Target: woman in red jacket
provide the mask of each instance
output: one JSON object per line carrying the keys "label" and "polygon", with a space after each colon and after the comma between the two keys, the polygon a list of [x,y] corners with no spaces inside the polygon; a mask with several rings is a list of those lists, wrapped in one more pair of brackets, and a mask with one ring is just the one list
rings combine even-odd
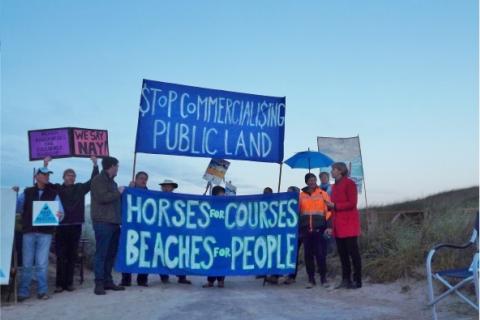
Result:
{"label": "woman in red jacket", "polygon": [[[328,207],[334,210],[333,221],[333,234],[335,237],[339,256],[341,261],[342,269],[342,282],[335,288],[349,288],[354,289],[362,287],[361,264],[361,259],[358,246],[358,237],[360,234],[360,220],[359,213],[357,209],[357,190],[356,185],[348,176],[348,169],[345,163],[341,162],[337,162],[332,165],[332,176],[335,180],[335,184],[332,187],[331,202],[327,203]],[[352,260],[353,268],[353,284],[351,278],[351,266],[350,259]]]}

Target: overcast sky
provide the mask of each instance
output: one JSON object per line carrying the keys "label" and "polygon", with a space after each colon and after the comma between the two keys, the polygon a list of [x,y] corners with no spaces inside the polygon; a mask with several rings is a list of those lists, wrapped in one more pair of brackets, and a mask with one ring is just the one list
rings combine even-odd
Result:
{"label": "overcast sky", "polygon": [[[25,1],[3,0],[1,10],[1,186],[31,185],[32,170],[42,162],[28,162],[27,130],[71,126],[109,130],[110,154],[120,159],[119,184],[127,184],[131,177],[136,129],[142,79],[146,79],[271,96],[286,96],[285,159],[297,151],[316,148],[316,136],[350,137],[360,135],[369,204],[379,204],[416,198],[449,189],[478,185],[479,138],[478,130],[478,9],[476,1],[313,1],[309,2],[251,1]],[[179,193],[202,193],[206,182],[201,179],[210,159],[139,154],[136,169],[150,172],[149,188],[158,190],[158,183],[167,177],[180,183]],[[260,193],[265,186],[277,188],[279,165],[233,160],[226,177],[237,186],[240,194]],[[61,172],[68,167],[76,168],[79,180],[88,179],[91,167],[89,159],[55,159],[52,164],[54,182],[61,182]],[[290,185],[303,186],[304,171],[283,167],[282,191]]]}

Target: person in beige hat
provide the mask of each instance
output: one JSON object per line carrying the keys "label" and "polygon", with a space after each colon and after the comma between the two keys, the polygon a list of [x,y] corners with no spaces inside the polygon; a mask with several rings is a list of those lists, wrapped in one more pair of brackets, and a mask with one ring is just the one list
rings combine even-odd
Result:
{"label": "person in beige hat", "polygon": [[[160,183],[162,193],[163,192],[173,192],[174,190],[178,188],[178,184],[171,180],[167,179]],[[186,275],[179,275],[178,278],[178,283],[183,284],[192,284],[190,280],[187,279]],[[162,283],[168,283],[169,281],[169,275],[167,275],[161,274],[160,276]]]}

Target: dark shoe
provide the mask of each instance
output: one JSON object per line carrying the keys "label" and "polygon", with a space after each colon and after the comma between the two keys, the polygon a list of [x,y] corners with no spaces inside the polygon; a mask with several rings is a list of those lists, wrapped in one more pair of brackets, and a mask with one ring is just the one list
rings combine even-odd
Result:
{"label": "dark shoe", "polygon": [[360,281],[354,281],[356,282],[352,284],[350,288],[351,289],[358,289],[362,287],[362,282]]}
{"label": "dark shoe", "polygon": [[63,287],[57,286],[54,291],[54,293],[60,293],[64,291]]}
{"label": "dark shoe", "polygon": [[212,288],[214,287],[214,283],[212,282],[207,282],[206,284],[202,285],[202,288]]}
{"label": "dark shoe", "polygon": [[264,275],[259,275],[255,276],[255,279],[261,279],[267,277]]}
{"label": "dark shoe", "polygon": [[23,297],[25,296],[18,296],[17,299],[18,302],[22,302],[30,298],[29,296]]}
{"label": "dark shoe", "polygon": [[321,277],[321,286],[324,288],[330,288],[330,284],[327,282],[326,277]]}
{"label": "dark shoe", "polygon": [[41,293],[43,294],[38,294],[37,297],[39,300],[48,300],[50,298],[48,294],[46,293]]}
{"label": "dark shoe", "polygon": [[76,288],[72,285],[69,286],[65,289],[69,292],[71,292],[75,290]]}
{"label": "dark shoe", "polygon": [[341,283],[336,286],[335,289],[348,289],[352,288],[352,282],[350,280],[344,279],[343,279]]}
{"label": "dark shoe", "polygon": [[316,284],[315,278],[313,276],[309,276],[309,278],[306,288],[309,289],[313,288]]}
{"label": "dark shoe", "polygon": [[169,283],[169,276],[167,275],[161,275],[160,278],[161,278],[161,282],[165,284]]}
{"label": "dark shoe", "polygon": [[120,286],[126,287],[130,287],[131,286],[131,282],[123,280],[122,280],[120,284]]}
{"label": "dark shoe", "polygon": [[217,280],[217,284],[218,288],[224,288],[225,284],[224,286],[224,281],[223,280],[219,280],[218,282]]}
{"label": "dark shoe", "polygon": [[289,278],[285,279],[284,283],[285,285],[289,285],[295,283],[296,280],[294,278],[288,277]]}
{"label": "dark shoe", "polygon": [[94,293],[97,295],[104,295],[106,294],[105,289],[103,284],[96,284],[94,289]]}
{"label": "dark shoe", "polygon": [[118,286],[113,283],[109,284],[106,284],[104,287],[105,290],[120,291],[126,290],[124,289],[126,288],[122,286]]}
{"label": "dark shoe", "polygon": [[138,286],[147,287],[149,286],[148,283],[144,282],[146,283],[142,282],[141,283],[137,283]]}
{"label": "dark shoe", "polygon": [[185,278],[179,278],[178,281],[179,284],[186,284],[191,285],[192,283],[191,281]]}
{"label": "dark shoe", "polygon": [[280,279],[276,276],[269,276],[265,277],[265,282],[276,285],[278,285],[278,280]]}

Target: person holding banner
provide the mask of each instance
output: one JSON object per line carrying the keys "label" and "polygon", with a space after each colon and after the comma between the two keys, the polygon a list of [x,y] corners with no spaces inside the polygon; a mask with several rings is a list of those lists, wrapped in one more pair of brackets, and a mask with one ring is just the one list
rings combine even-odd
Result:
{"label": "person holding banner", "polygon": [[[356,289],[362,287],[361,257],[359,252],[358,243],[358,237],[360,234],[360,217],[357,208],[357,188],[355,182],[348,177],[349,171],[346,164],[342,162],[333,163],[331,173],[333,178],[335,179],[335,183],[332,188],[332,201],[327,202],[328,207],[333,210],[334,214],[333,219],[333,234],[336,240],[337,248],[342,267],[342,281],[335,289],[343,288]],[[353,277],[354,283],[352,283],[351,276],[351,266],[350,259],[352,260],[353,268]]]}
{"label": "person holding banner", "polygon": [[[58,191],[60,198],[65,210],[65,216],[55,233],[55,248],[57,261],[56,266],[56,284],[55,293],[63,292],[64,290],[71,291],[75,290],[73,283],[75,263],[77,259],[78,248],[82,231],[82,225],[85,220],[85,196],[90,190],[91,179],[98,175],[99,171],[96,157],[92,155],[91,159],[93,168],[90,180],[84,183],[75,183],[76,175],[74,169],[66,169],[63,174],[63,184],[53,184],[54,188]],[[48,157],[44,159],[44,166],[47,167],[52,158]]]}
{"label": "person holding banner", "polygon": [[[147,186],[148,178],[149,177],[147,173],[143,171],[139,171],[135,176],[135,180],[130,182],[129,187],[133,188],[137,188],[141,189],[148,190]],[[137,277],[137,285],[140,286],[148,287],[148,274],[138,274]],[[122,273],[121,287],[122,286],[131,286],[131,280],[132,278],[131,273]]]}
{"label": "person holding banner", "polygon": [[[33,187],[26,188],[22,194],[20,194],[17,200],[17,213],[21,215],[22,219],[22,255],[23,265],[18,297],[18,301],[22,302],[30,297],[30,287],[32,279],[33,268],[35,267],[37,280],[37,298],[43,300],[49,299],[48,290],[48,258],[52,235],[55,231],[55,226],[52,224],[40,226],[36,226],[34,222],[34,212],[35,202],[40,201],[54,201],[58,203],[58,211],[55,213],[58,220],[63,220],[64,212],[57,190],[49,182],[49,177],[52,172],[46,167],[41,167],[36,171],[35,178],[36,182]],[[47,208],[47,214],[53,215],[51,210]]]}
{"label": "person holding banner", "polygon": [[106,295],[105,290],[112,290],[116,291],[125,290],[125,287],[115,285],[112,276],[112,270],[117,253],[120,232],[121,216],[121,197],[124,187],[118,187],[114,179],[118,173],[119,163],[117,159],[113,157],[106,157],[102,159],[102,172],[93,179],[91,183],[91,215],[95,236],[96,244],[94,268],[95,278],[95,284],[94,293],[97,295]]}
{"label": "person holding banner", "polygon": [[[160,184],[162,193],[163,192],[173,192],[177,187],[178,189],[178,184],[171,180],[166,179],[161,183]],[[183,284],[192,284],[192,282],[191,281],[187,279],[186,275],[181,275],[177,276],[178,280],[178,283]],[[169,281],[169,275],[161,274],[160,276],[162,283],[168,283]]]}
{"label": "person holding banner", "polygon": [[[296,259],[295,272],[288,275],[284,281],[284,284],[289,285],[295,283],[298,270],[298,257],[300,250],[300,246],[301,248],[303,241],[303,237],[302,239],[301,234],[299,231],[297,241],[297,255]],[[290,186],[289,188],[288,186],[287,192],[294,192],[298,194],[300,193],[300,189],[298,187],[294,186]]]}
{"label": "person holding banner", "polygon": [[[209,288],[214,287],[215,280],[217,283],[218,288],[224,288],[224,284],[225,276],[208,276],[207,279],[207,283],[202,286],[204,288]],[[225,189],[220,186],[216,186],[212,188],[212,196],[225,196]]]}
{"label": "person holding banner", "polygon": [[330,199],[329,195],[317,186],[317,179],[315,175],[311,173],[307,173],[305,177],[305,182],[307,186],[303,188],[299,198],[300,216],[299,224],[301,237],[303,238],[304,248],[304,255],[308,280],[307,288],[311,288],[316,285],[315,276],[315,266],[314,257],[316,258],[317,266],[319,270],[321,283],[322,287],[327,287],[326,272],[327,271],[326,264],[327,243],[326,238],[331,231],[331,220],[330,222],[331,213],[327,206]]}

